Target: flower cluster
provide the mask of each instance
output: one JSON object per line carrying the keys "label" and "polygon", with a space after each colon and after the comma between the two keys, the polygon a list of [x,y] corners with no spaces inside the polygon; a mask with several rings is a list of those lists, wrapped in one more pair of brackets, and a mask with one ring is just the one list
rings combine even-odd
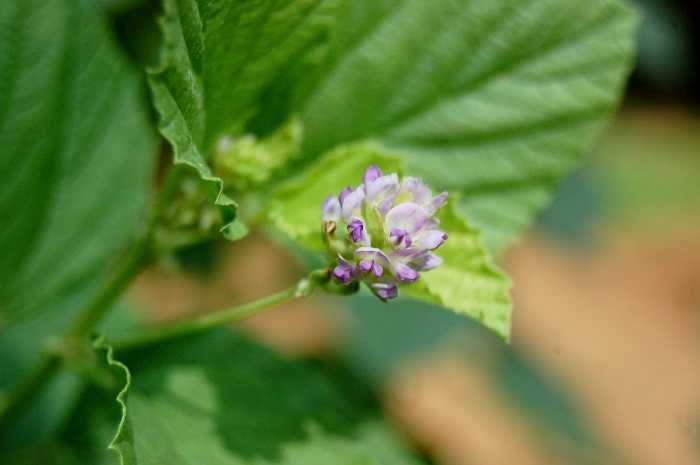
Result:
{"label": "flower cluster", "polygon": [[447,234],[439,228],[439,221],[434,215],[447,201],[446,191],[435,196],[419,178],[404,177],[401,181],[397,174],[384,175],[378,167],[370,166],[365,172],[362,184],[358,188],[346,187],[338,196],[332,195],[324,201],[322,217],[325,241],[337,263],[332,272],[333,278],[343,284],[365,282],[375,295],[384,301],[398,296],[398,284],[417,282],[421,272],[436,268],[443,260],[433,252],[447,240]]}

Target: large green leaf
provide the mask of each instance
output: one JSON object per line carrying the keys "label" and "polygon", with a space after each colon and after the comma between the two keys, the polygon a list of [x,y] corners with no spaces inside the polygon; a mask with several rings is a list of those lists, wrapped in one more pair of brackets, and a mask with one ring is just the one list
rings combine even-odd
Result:
{"label": "large green leaf", "polygon": [[485,241],[494,250],[500,250],[530,223],[536,212],[546,203],[556,183],[591,145],[618,100],[633,57],[637,16],[622,0],[494,0],[488,1],[466,0],[307,0],[216,3],[204,0],[167,0],[166,30],[172,37],[170,66],[161,80],[163,92],[156,92],[156,103],[166,123],[164,133],[181,153],[200,164],[222,136],[270,131],[291,115],[298,114],[304,124],[305,142],[296,168],[303,168],[338,145],[374,138],[405,156],[410,173],[422,175],[436,187],[463,192],[462,206],[475,226],[485,230]]}
{"label": "large green leaf", "polygon": [[144,215],[154,158],[155,138],[148,125],[139,75],[132,70],[116,47],[98,7],[90,0],[8,0],[0,3],[0,169],[3,181],[0,187],[0,210],[3,220],[0,237],[0,319],[12,320],[39,312],[49,312],[68,303],[78,305],[90,296],[90,289],[110,267],[112,257],[132,239]]}
{"label": "large green leaf", "polygon": [[[93,296],[104,275],[110,271],[114,257],[134,237],[143,218],[152,172],[155,138],[147,123],[141,80],[121,55],[108,32],[109,28],[98,7],[88,0],[10,0],[0,2],[0,172],[4,180],[0,188],[0,212],[3,218],[0,239],[0,397],[28,374],[48,340],[64,331],[80,307]],[[0,460],[47,439],[63,422],[77,399],[81,384],[76,373],[61,373],[0,437]]]}
{"label": "large green leaf", "polygon": [[618,101],[633,58],[637,15],[619,0],[432,0],[348,1],[327,61],[319,67],[313,92],[303,92],[297,105],[305,125],[305,160],[307,164],[338,143],[375,138],[406,156],[408,172],[421,175],[436,187],[463,192],[462,204],[474,225],[485,230],[487,243],[497,251],[514,238],[546,202],[554,185],[589,147]]}
{"label": "large green leaf", "polygon": [[301,465],[352,464],[413,464],[417,463],[399,439],[374,413],[376,406],[370,393],[353,378],[315,363],[289,361],[227,330],[219,330],[196,337],[174,341],[120,355],[123,362],[117,361],[104,341],[98,340],[97,347],[107,351],[108,362],[126,376],[126,384],[119,395],[123,416],[112,448],[117,451],[122,463],[143,465],[216,463],[221,464],[297,464]]}

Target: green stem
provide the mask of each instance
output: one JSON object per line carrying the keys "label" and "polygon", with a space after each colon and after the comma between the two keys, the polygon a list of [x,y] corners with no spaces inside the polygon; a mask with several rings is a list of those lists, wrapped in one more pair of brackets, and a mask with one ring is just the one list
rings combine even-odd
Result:
{"label": "green stem", "polygon": [[186,335],[198,333],[219,325],[236,322],[268,310],[281,303],[295,298],[309,295],[313,291],[312,287],[306,287],[309,280],[303,280],[298,284],[279,292],[248,303],[209,313],[193,316],[174,323],[163,325],[141,334],[114,341],[112,345],[116,351],[128,350],[145,346]]}
{"label": "green stem", "polygon": [[145,238],[134,245],[129,254],[120,264],[115,272],[76,320],[68,333],[67,338],[80,338],[86,336],[105,315],[113,303],[128,286],[131,281],[147,263],[149,256],[150,238]]}

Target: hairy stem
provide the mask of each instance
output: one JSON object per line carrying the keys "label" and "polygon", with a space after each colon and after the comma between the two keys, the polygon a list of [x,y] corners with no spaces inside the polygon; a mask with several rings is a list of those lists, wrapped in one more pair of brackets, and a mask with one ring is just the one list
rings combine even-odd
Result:
{"label": "hairy stem", "polygon": [[268,310],[281,303],[292,299],[309,295],[313,290],[314,286],[309,279],[304,279],[294,286],[279,292],[248,303],[204,314],[192,316],[170,324],[166,324],[152,329],[141,334],[114,341],[112,345],[117,352],[141,347],[186,335],[198,333],[210,328],[224,324],[236,322]]}

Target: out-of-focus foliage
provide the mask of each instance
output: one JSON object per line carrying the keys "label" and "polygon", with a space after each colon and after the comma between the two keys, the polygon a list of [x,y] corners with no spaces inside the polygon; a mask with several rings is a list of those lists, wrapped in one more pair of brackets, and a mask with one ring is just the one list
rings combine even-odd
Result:
{"label": "out-of-focus foliage", "polygon": [[130,68],[117,48],[100,11],[91,1],[4,1],[0,6],[0,29],[4,32],[0,47],[0,172],[5,174],[0,190],[0,210],[6,213],[0,237],[3,252],[0,257],[0,314],[6,322],[40,312],[50,312],[68,302],[75,306],[90,296],[90,288],[102,278],[113,258],[133,237],[144,215],[153,163],[154,137],[148,124],[142,90],[136,72]]}
{"label": "out-of-focus foliage", "polygon": [[125,353],[122,362],[114,359],[110,349],[102,340],[97,343],[98,350],[107,352],[108,361],[119,373],[123,389],[119,397],[124,409],[120,428],[111,446],[116,451],[123,465],[187,464],[197,462],[240,464],[254,463],[273,464],[323,465],[328,464],[416,464],[409,451],[374,413],[372,396],[357,380],[313,363],[288,361],[230,331],[222,330],[198,337],[147,347],[135,353]]}
{"label": "out-of-focus foliage", "polygon": [[691,73],[692,51],[689,40],[690,36],[689,29],[681,14],[676,7],[676,2],[669,2],[662,0],[635,0],[634,3],[640,8],[643,21],[640,29],[639,44],[638,72],[645,78],[661,89],[668,91],[688,84]]}

